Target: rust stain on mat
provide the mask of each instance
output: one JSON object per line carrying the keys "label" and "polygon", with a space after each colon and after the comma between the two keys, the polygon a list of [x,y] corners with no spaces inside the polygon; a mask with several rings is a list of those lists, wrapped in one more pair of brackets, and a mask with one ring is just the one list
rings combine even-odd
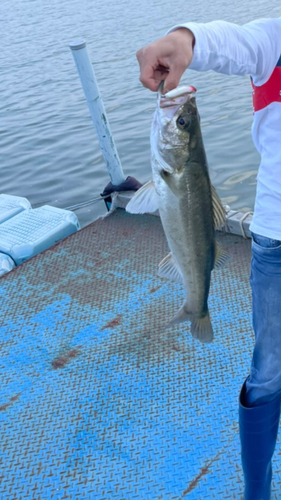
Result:
{"label": "rust stain on mat", "polygon": [[63,354],[56,357],[51,363],[53,368],[56,369],[62,368],[69,364],[72,359],[77,357],[80,354],[81,346],[77,346],[77,348],[75,348]]}
{"label": "rust stain on mat", "polygon": [[20,395],[21,394],[16,394],[15,396],[11,397],[10,401],[0,406],[0,411],[6,411],[15,401],[19,399]]}
{"label": "rust stain on mat", "polygon": [[206,464],[200,471],[200,472],[193,481],[189,484],[188,488],[184,491],[181,498],[183,498],[189,493],[193,490],[195,489],[202,477],[206,475],[210,470],[210,468],[215,460],[219,457],[219,454],[217,454],[213,459],[206,463]]}

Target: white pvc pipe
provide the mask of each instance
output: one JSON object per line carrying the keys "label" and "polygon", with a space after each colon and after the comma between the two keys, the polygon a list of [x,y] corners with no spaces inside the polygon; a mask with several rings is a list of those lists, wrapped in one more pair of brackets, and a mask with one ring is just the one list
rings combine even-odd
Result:
{"label": "white pvc pipe", "polygon": [[109,126],[102,100],[99,91],[93,68],[91,64],[86,46],[86,42],[83,40],[76,40],[69,45],[73,55],[87,102],[92,120],[96,129],[101,149],[112,184],[118,185],[125,181],[125,178],[118,154]]}

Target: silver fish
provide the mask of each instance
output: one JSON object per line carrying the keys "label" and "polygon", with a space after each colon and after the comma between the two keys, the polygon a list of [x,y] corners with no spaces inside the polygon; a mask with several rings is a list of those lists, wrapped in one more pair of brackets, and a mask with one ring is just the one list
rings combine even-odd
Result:
{"label": "silver fish", "polygon": [[183,305],[168,326],[188,320],[191,321],[191,334],[202,342],[212,342],[213,332],[208,307],[208,298],[213,267],[223,264],[227,257],[215,241],[215,229],[225,224],[225,211],[214,188],[210,182],[207,161],[200,126],[200,119],[196,104],[195,96],[196,88],[189,86],[179,87],[164,95],[160,94],[164,85],[161,85],[158,92],[157,105],[151,128],[151,160],[153,180],[138,190],[125,209],[131,213],[142,213],[153,212],[158,209],[169,247],[170,253],[160,262],[158,272],[160,276],[184,284],[186,297]]}

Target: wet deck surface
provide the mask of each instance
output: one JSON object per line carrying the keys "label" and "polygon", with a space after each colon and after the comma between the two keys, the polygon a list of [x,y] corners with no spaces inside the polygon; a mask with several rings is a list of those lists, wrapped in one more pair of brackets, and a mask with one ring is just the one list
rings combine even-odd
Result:
{"label": "wet deck surface", "polygon": [[[151,216],[131,216],[121,210],[108,218],[94,223],[0,279],[1,320],[0,339],[1,352],[0,419],[0,499],[5,500],[45,499],[106,500],[159,500],[242,499],[243,489],[239,450],[237,401],[240,387],[248,372],[253,344],[250,291],[249,287],[250,241],[231,235],[222,234],[218,237],[231,256],[225,267],[214,272],[209,302],[215,337],[213,345],[203,345],[192,339],[187,323],[165,331],[164,327],[183,302],[183,287],[157,278],[157,264],[168,252],[159,218]],[[278,444],[274,462],[273,500],[278,498],[278,484],[281,480],[280,449]]]}

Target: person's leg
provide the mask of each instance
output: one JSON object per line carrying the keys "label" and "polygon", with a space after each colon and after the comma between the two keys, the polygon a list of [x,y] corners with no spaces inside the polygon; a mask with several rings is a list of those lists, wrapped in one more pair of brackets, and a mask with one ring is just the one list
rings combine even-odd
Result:
{"label": "person's leg", "polygon": [[241,454],[245,485],[244,496],[244,500],[270,500],[272,469],[271,460],[274,452],[279,424],[280,412],[280,400],[278,397],[269,402],[262,405],[251,407],[247,406],[245,395],[246,391],[246,381],[240,393],[239,416],[240,437],[241,445]]}
{"label": "person's leg", "polygon": [[252,246],[251,282],[253,306],[253,326],[255,334],[255,343],[250,376],[246,379],[240,395],[239,416],[242,462],[245,482],[245,500],[270,500],[271,471],[271,460],[275,447],[279,423],[280,413],[281,378],[281,242],[262,237],[254,234]]}

